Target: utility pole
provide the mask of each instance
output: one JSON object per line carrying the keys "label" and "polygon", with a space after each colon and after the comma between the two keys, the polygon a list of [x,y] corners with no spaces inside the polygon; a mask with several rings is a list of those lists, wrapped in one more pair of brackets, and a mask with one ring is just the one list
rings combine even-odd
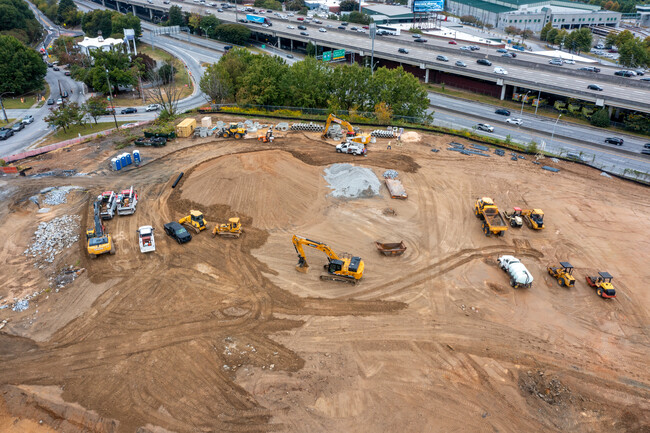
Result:
{"label": "utility pole", "polygon": [[2,99],[3,96],[8,94],[12,94],[15,92],[5,92],[1,94],[0,95],[0,105],[2,108],[3,113],[4,117],[5,123],[8,123],[8,120],[5,109]]}
{"label": "utility pole", "polygon": [[374,23],[370,23],[369,30],[369,34],[372,41],[371,58],[371,75],[375,76],[374,75],[374,47],[376,32],[376,24]]}
{"label": "utility pole", "polygon": [[118,130],[119,129],[118,124],[116,118],[115,106],[113,101],[112,92],[112,88],[109,80],[108,69],[105,69],[105,70],[107,81],[110,101],[112,106],[112,111],[114,119],[116,130]]}
{"label": "utility pole", "polygon": [[536,116],[537,112],[539,106],[541,95],[541,88],[538,93],[538,96],[535,110],[535,114]]}
{"label": "utility pole", "polygon": [[523,98],[522,96],[522,104],[520,112],[520,117],[523,113],[523,110],[524,104],[528,95],[530,94],[530,92],[529,90]]}

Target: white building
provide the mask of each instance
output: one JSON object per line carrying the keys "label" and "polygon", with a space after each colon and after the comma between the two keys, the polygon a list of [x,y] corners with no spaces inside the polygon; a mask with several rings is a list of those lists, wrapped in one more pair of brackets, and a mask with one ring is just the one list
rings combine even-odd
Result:
{"label": "white building", "polygon": [[104,39],[101,35],[100,37],[94,38],[84,37],[84,41],[78,42],[78,44],[82,53],[86,55],[90,55],[90,50],[100,49],[104,51],[108,51],[113,49],[118,46],[120,49],[122,44],[123,46],[124,40],[122,39],[108,38]]}

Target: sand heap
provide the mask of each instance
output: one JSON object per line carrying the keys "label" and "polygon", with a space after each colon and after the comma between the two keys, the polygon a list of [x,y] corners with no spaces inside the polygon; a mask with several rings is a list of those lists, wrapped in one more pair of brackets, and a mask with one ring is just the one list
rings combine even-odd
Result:
{"label": "sand heap", "polygon": [[332,191],[331,196],[339,198],[368,198],[378,195],[381,184],[374,172],[368,168],[354,166],[350,164],[335,164],[325,169],[324,177]]}

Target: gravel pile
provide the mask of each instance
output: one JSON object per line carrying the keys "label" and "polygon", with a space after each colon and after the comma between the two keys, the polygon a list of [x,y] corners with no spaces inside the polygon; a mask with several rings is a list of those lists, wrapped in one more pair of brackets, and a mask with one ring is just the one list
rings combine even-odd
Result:
{"label": "gravel pile", "polygon": [[50,188],[41,191],[42,194],[46,194],[43,203],[47,205],[59,205],[67,202],[67,197],[68,193],[72,190],[79,189],[83,188],[76,186],[64,186],[66,187]]}
{"label": "gravel pile", "polygon": [[335,164],[325,169],[324,177],[332,191],[331,196],[339,198],[367,198],[375,196],[379,194],[381,183],[373,171],[367,168],[354,166],[350,164]]}
{"label": "gravel pile", "polygon": [[41,222],[34,234],[35,239],[30,247],[26,250],[24,254],[45,261],[43,262],[52,263],[57,254],[61,253],[65,249],[69,247],[79,240],[79,230],[80,216],[63,215],[48,222]]}
{"label": "gravel pile", "polygon": [[383,177],[385,178],[396,179],[398,176],[398,172],[394,170],[390,169],[383,173]]}

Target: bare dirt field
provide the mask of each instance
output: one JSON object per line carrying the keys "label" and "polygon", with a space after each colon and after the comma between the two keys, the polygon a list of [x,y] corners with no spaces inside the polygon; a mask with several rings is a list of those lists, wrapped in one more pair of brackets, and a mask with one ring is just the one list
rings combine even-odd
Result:
{"label": "bare dirt field", "polygon": [[[77,145],[27,161],[32,174],[55,173],[51,176],[0,178],[1,287],[0,292],[0,344],[0,432],[182,433],[191,432],[650,432],[650,292],[646,289],[650,278],[650,190],[572,163],[543,161],[562,170],[553,174],[528,160],[463,155],[444,150],[451,137],[413,133],[400,147],[380,138],[364,158],[335,153],[332,141],[324,142],[317,134],[290,132],[267,146],[253,140],[182,139],[158,149],[143,148],[143,166],[116,172],[109,170],[109,159],[120,152],[108,141]],[[386,169],[396,169],[409,197],[405,200],[391,199],[384,185],[374,198],[333,199],[323,171],[335,163],[350,163],[371,169],[380,178]],[[123,189],[133,185],[141,198],[135,214],[106,221],[118,252],[91,260],[86,253],[85,230],[92,225],[92,200],[102,191]],[[319,280],[326,255],[308,248],[309,273],[297,273],[292,234],[328,243],[336,252],[361,256],[365,263],[364,277],[357,285]],[[502,208],[543,208],[546,229],[510,228],[503,237],[485,237],[472,209],[475,199],[489,195]],[[78,242],[56,253],[52,263],[25,255],[39,223],[67,215],[80,217]],[[182,246],[164,234],[163,224],[186,216],[192,208],[203,211],[209,227]],[[536,279],[530,289],[513,289],[495,261],[502,254],[516,255]],[[613,274],[617,298],[604,301],[584,281],[599,270]],[[244,233],[239,239],[211,238],[211,227],[234,216],[242,218]],[[568,260],[575,266],[576,286],[560,287],[545,268]],[[141,254],[135,229],[150,224],[156,228],[156,252]],[[43,187],[81,186],[68,194],[66,204],[43,205]],[[373,242],[405,242],[408,250],[400,257],[379,255]],[[12,311],[17,299],[30,301],[24,311]],[[180,172],[185,174],[175,189],[170,187]],[[85,176],[62,176],[72,169]],[[41,210],[29,197],[41,197]]]}

